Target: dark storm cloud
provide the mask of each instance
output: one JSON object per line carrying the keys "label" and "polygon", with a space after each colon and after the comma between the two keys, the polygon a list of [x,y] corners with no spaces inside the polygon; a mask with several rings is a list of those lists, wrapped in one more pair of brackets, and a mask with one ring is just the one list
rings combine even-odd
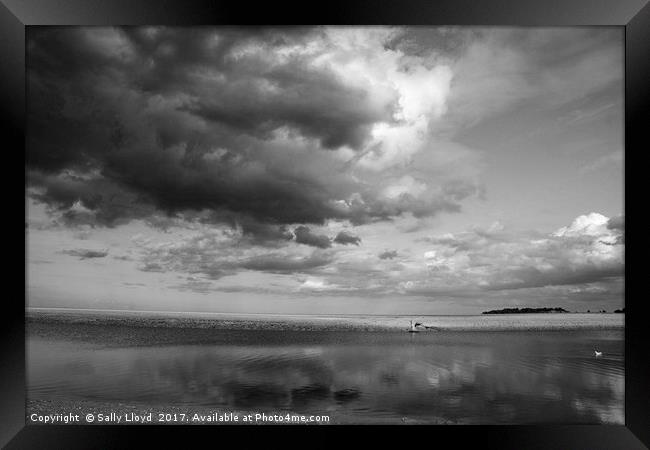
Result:
{"label": "dark storm cloud", "polygon": [[367,93],[351,90],[343,90],[335,78],[321,75],[313,76],[294,72],[296,68],[287,68],[286,71],[270,73],[266,80],[274,86],[286,87],[269,96],[253,79],[248,86],[239,80],[233,93],[223,90],[220,97],[188,105],[184,108],[193,114],[220,125],[225,125],[237,131],[251,134],[257,137],[269,137],[274,130],[282,126],[291,126],[299,130],[303,135],[319,139],[324,148],[332,149],[347,145],[357,148],[366,140],[371,124],[376,121],[389,118],[390,109],[369,113],[366,108]]}
{"label": "dark storm cloud", "polygon": [[625,244],[625,215],[620,215],[610,218],[607,224],[607,229],[614,230],[620,232],[620,234],[617,239],[616,244]]}
{"label": "dark storm cloud", "polygon": [[[288,125],[296,128],[303,134],[320,140],[325,148],[335,148],[345,144],[356,148],[365,140],[369,125],[379,120],[391,120],[392,104],[373,107],[368,91],[346,86],[331,72],[314,70],[307,60],[298,55],[289,57],[284,61],[273,60],[272,51],[290,46],[304,46],[321,34],[318,29],[295,28],[275,29],[195,29],[172,29],[152,30],[127,29],[125,34],[133,44],[139,58],[151,58],[155,68],[143,74],[139,81],[144,87],[155,91],[182,88],[195,93],[208,94],[203,89],[209,89],[209,95],[200,95],[183,107],[198,116],[241,132],[263,137],[278,127]],[[196,83],[199,76],[213,76],[211,83]]]}
{"label": "dark storm cloud", "polygon": [[355,245],[359,245],[361,241],[360,237],[354,235],[344,231],[340,231],[334,239],[334,242],[339,244],[346,245],[351,244]]}
{"label": "dark storm cloud", "polygon": [[299,226],[294,230],[295,238],[295,242],[319,248],[327,248],[331,247],[331,243],[330,238],[325,235],[320,235],[312,233],[309,227],[303,226]]}
{"label": "dark storm cloud", "polygon": [[70,250],[63,251],[63,253],[73,256],[79,257],[81,259],[98,258],[102,258],[108,256],[108,251],[104,250],[98,251],[99,250],[81,249],[74,249]]}
{"label": "dark storm cloud", "polygon": [[32,193],[32,198],[44,202],[50,206],[52,212],[58,212],[60,221],[68,226],[85,225],[101,225],[111,227],[122,224],[133,218],[146,218],[155,211],[151,206],[138,200],[136,195],[123,189],[115,182],[94,174],[90,176],[80,176],[70,172],[65,172],[55,175],[33,170],[28,173],[28,181],[30,185],[39,187],[38,191]]}
{"label": "dark storm cloud", "polygon": [[607,223],[607,228],[613,230],[615,230],[624,231],[625,225],[625,217],[624,215],[621,215],[610,218]]}
{"label": "dark storm cloud", "polygon": [[[459,210],[459,201],[473,194],[474,184],[460,180],[443,181],[442,188],[430,187],[437,194],[426,198],[385,199],[358,172],[353,176],[349,167],[333,154],[341,145],[356,151],[368,143],[374,123],[395,124],[393,114],[399,106],[399,93],[388,83],[371,84],[342,75],[327,64],[318,63],[320,57],[352,58],[363,54],[341,47],[321,29],[155,28],[99,28],[57,27],[28,30],[28,103],[27,168],[31,195],[51,208],[65,223],[115,226],[132,219],[210,211],[209,220],[239,226],[262,242],[287,241],[290,237],[285,224],[322,224],[329,219],[350,220],[354,225],[387,219],[410,212],[419,217]],[[368,54],[387,51],[380,42],[365,37],[374,47],[363,49]]]}
{"label": "dark storm cloud", "polygon": [[397,251],[393,250],[394,251],[385,251],[378,255],[380,259],[384,260],[388,259],[392,259],[398,256],[398,255]]}

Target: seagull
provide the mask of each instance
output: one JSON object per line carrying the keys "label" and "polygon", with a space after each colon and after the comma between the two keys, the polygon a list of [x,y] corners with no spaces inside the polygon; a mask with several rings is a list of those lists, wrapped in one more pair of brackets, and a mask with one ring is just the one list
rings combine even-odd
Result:
{"label": "seagull", "polygon": [[597,357],[602,356],[602,351],[594,350],[595,356]]}

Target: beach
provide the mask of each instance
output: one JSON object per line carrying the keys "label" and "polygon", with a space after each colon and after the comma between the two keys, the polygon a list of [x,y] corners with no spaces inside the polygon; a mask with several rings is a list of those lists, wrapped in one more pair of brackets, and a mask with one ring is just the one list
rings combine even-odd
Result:
{"label": "beach", "polygon": [[394,316],[382,315],[348,316],[256,314],[236,314],[224,313],[133,311],[83,310],[44,308],[30,308],[27,312],[27,320],[32,323],[46,322],[67,324],[104,325],[116,325],[133,327],[192,328],[251,330],[258,329],[289,331],[307,331],[311,330],[332,331],[401,331],[407,328],[410,320],[421,322],[423,326],[440,331],[514,331],[615,329],[624,327],[624,314],[602,313],[564,313],[437,316]]}

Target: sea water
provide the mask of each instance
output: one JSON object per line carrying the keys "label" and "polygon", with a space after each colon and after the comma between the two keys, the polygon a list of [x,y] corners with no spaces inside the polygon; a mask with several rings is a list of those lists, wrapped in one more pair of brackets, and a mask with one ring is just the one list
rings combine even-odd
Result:
{"label": "sea water", "polygon": [[[27,327],[27,395],[30,400],[88,401],[140,405],[176,406],[276,413],[326,414],[347,423],[390,422],[500,424],[537,423],[624,423],[624,333],[622,327],[520,329],[515,325],[530,318],[510,317],[514,330],[455,330],[453,326],[411,334],[397,328],[326,328],[276,319],[281,326],[266,326],[266,321],[240,322],[231,318],[213,328],[204,325],[189,326],[179,317],[139,314],[135,325],[132,313],[108,322],[100,312],[81,315],[31,320]],[[441,326],[458,319],[439,317],[429,321]],[[358,320],[362,323],[387,322],[372,317]],[[595,348],[603,353],[599,358],[594,355]]]}

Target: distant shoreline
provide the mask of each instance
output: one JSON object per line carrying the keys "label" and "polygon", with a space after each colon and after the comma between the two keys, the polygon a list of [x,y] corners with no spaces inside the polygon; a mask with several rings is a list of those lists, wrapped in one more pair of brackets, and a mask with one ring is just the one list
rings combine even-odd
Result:
{"label": "distant shoreline", "polygon": [[549,307],[541,307],[539,308],[504,308],[499,310],[495,310],[485,311],[481,313],[485,315],[500,314],[549,314],[566,313],[570,312],[562,308],[557,307],[553,308]]}

